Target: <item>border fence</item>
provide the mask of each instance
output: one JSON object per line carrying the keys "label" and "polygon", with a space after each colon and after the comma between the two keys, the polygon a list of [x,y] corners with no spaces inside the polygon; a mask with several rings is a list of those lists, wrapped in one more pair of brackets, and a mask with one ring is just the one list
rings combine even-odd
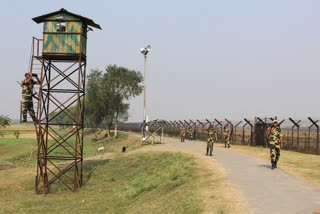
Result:
{"label": "border fence", "polygon": [[[211,123],[215,128],[220,142],[224,142],[224,133],[223,128],[225,124],[229,124],[232,129],[231,143],[240,145],[257,146],[267,147],[269,146],[266,134],[266,130],[272,123],[273,118],[264,118],[256,117],[253,119],[244,118],[243,120],[235,121],[226,119],[222,120],[216,119],[211,120],[207,119],[203,120],[156,120],[148,122],[147,126],[150,131],[153,131],[161,123],[163,127],[158,134],[163,134],[170,137],[180,137],[180,127],[185,127],[187,131],[186,139],[193,140],[200,140],[205,141],[207,137],[206,127]],[[283,142],[282,149],[311,154],[320,154],[319,141],[319,127],[318,122],[320,120],[309,117],[304,120],[298,120],[291,118],[281,120],[277,119],[280,127],[283,138]],[[142,123],[121,123],[117,126],[119,130],[141,133],[142,127]]]}

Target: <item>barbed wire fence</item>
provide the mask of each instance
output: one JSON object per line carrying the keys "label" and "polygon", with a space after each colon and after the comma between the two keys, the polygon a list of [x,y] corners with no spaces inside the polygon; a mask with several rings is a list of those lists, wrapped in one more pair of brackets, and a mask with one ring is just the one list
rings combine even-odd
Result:
{"label": "barbed wire fence", "polygon": [[[216,129],[219,141],[223,143],[224,137],[223,126],[228,123],[232,128],[232,132],[231,143],[241,145],[256,146],[269,147],[266,134],[266,130],[272,123],[273,118],[263,117],[265,118],[256,117],[252,119],[246,118],[236,121],[227,119],[221,120],[216,118],[212,119],[196,120],[156,120],[148,122],[148,129],[151,131],[161,123],[163,127],[160,134],[170,137],[180,137],[180,127],[183,126],[187,129],[187,135],[186,139],[205,141],[207,137],[206,127],[210,124],[213,124]],[[283,138],[283,142],[282,149],[311,154],[320,154],[319,141],[319,119],[309,117],[303,120],[290,117],[289,118],[280,120],[277,117],[278,123],[280,126]],[[119,130],[132,132],[141,133],[142,123],[121,123],[117,126]]]}

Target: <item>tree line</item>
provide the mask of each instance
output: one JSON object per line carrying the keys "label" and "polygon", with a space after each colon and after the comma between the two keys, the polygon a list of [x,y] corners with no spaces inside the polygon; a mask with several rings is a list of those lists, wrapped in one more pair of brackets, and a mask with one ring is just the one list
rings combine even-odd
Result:
{"label": "tree line", "polygon": [[[115,65],[108,65],[104,71],[97,69],[92,69],[87,77],[85,103],[85,123],[89,123],[94,126],[100,126],[104,123],[110,134],[110,129],[113,124],[115,128],[114,133],[115,138],[117,135],[118,123],[121,121],[127,121],[129,116],[128,112],[130,104],[129,103],[130,99],[141,94],[143,90],[142,82],[143,80],[143,76],[139,71],[131,70],[127,68]],[[77,112],[77,106],[72,106],[67,109],[68,113],[59,111],[51,113],[51,118],[54,118],[54,122],[68,124],[71,120],[70,115],[75,115]]]}

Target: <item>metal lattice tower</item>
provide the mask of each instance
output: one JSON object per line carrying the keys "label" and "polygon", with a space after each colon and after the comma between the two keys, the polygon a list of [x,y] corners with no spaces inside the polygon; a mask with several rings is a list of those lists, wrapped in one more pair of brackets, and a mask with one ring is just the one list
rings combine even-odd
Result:
{"label": "metal lattice tower", "polygon": [[[38,122],[35,123],[38,143],[37,162],[37,173],[35,185],[35,189],[37,193],[48,193],[53,184],[61,185],[68,188],[72,191],[76,191],[82,184],[83,148],[83,135],[84,113],[85,104],[84,103],[86,75],[86,65],[87,31],[92,30],[89,26],[101,29],[101,27],[90,19],[76,14],[71,13],[64,9],[55,12],[33,18],[36,23],[44,23],[43,32],[42,46],[42,56],[32,56],[42,63],[41,79],[41,83],[39,91],[38,115]],[[58,127],[64,127],[63,131],[59,130]],[[33,49],[41,49],[41,47],[33,47]],[[68,118],[64,121],[58,118]]]}

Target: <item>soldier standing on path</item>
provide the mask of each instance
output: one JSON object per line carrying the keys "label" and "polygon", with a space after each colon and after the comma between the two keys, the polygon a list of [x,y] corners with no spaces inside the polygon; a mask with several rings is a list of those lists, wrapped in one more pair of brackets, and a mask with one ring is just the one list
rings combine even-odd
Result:
{"label": "soldier standing on path", "polygon": [[216,130],[214,128],[212,124],[210,124],[207,129],[208,134],[207,143],[206,154],[208,157],[209,153],[211,157],[212,155],[213,150],[214,142],[218,140]]}
{"label": "soldier standing on path", "polygon": [[229,149],[230,147],[230,141],[232,134],[232,128],[231,128],[229,123],[226,123],[224,126],[224,130],[225,146],[226,149],[227,145]]}
{"label": "soldier standing on path", "polygon": [[188,131],[189,135],[189,140],[193,140],[194,136],[193,137],[194,129],[193,127],[189,127]]}
{"label": "soldier standing on path", "polygon": [[267,132],[267,137],[269,141],[270,146],[270,150],[271,166],[272,169],[277,168],[277,162],[279,161],[280,153],[280,149],[282,145],[282,137],[280,128],[278,125],[277,120],[273,120],[272,125],[271,127],[268,127]]}
{"label": "soldier standing on path", "polygon": [[[27,113],[29,110],[29,113],[33,121],[33,122],[37,122],[37,121],[33,107],[33,101],[32,96],[33,98],[33,92],[34,84],[40,84],[41,82],[38,77],[37,74],[25,73],[25,78],[22,82],[21,84],[22,88],[22,112],[23,122],[27,122]],[[36,81],[31,77],[36,77],[37,81]]]}
{"label": "soldier standing on path", "polygon": [[186,128],[184,126],[180,126],[180,132],[181,142],[184,142],[186,134]]}

